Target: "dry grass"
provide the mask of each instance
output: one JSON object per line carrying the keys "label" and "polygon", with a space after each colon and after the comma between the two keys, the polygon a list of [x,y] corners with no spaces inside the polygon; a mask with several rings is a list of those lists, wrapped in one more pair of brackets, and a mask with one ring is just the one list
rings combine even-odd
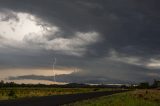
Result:
{"label": "dry grass", "polygon": [[111,90],[112,89],[95,88],[28,88],[22,87],[24,88],[1,88],[0,91],[0,100],[14,99],[30,97],[41,96],[59,95],[66,94],[84,93],[90,92]]}
{"label": "dry grass", "polygon": [[160,90],[154,89],[150,89],[152,90],[145,89],[147,90],[137,90],[132,92],[132,96],[133,95],[137,98],[138,98],[151,101],[160,102]]}
{"label": "dry grass", "polygon": [[154,90],[156,89],[148,90],[142,89],[144,90],[137,90],[123,93],[115,94],[108,96],[101,97],[93,99],[86,100],[66,105],[64,106],[160,106],[160,90]]}

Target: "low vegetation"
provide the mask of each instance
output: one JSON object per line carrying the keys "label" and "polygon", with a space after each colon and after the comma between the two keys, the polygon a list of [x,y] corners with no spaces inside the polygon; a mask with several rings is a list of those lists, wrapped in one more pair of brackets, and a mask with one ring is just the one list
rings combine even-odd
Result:
{"label": "low vegetation", "polygon": [[68,94],[83,93],[91,92],[111,90],[112,89],[102,88],[39,88],[35,87],[37,88],[31,87],[33,88],[23,87],[20,88],[19,86],[18,89],[16,86],[15,88],[13,87],[9,88],[0,88],[0,100],[16,99],[21,98],[31,97],[42,96],[58,95],[64,94]]}
{"label": "low vegetation", "polygon": [[160,90],[153,90],[149,89],[151,90],[146,90],[142,89],[144,90],[138,90],[122,93],[112,95],[108,96],[101,97],[93,99],[85,100],[80,102],[76,102],[71,104],[65,105],[63,106],[160,106]]}
{"label": "low vegetation", "polygon": [[71,83],[64,85],[59,85],[53,84],[49,85],[39,84],[17,84],[13,82],[8,82],[0,81],[0,100],[16,99],[21,98],[25,98],[34,97],[43,96],[58,95],[67,94],[84,93],[91,92],[106,91],[119,90],[123,88],[109,88],[103,85],[91,85],[83,84]]}

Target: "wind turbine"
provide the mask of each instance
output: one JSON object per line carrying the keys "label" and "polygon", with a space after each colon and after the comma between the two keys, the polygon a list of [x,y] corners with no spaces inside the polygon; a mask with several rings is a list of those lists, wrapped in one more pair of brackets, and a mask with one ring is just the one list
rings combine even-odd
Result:
{"label": "wind turbine", "polygon": [[56,78],[55,69],[56,62],[56,58],[54,58],[53,67],[54,78],[54,82],[56,82]]}

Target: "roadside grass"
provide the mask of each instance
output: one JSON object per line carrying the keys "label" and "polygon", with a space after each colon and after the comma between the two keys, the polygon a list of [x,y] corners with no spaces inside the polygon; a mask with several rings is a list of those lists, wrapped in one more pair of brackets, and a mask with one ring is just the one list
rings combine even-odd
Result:
{"label": "roadside grass", "polygon": [[91,92],[104,91],[110,91],[113,89],[103,88],[31,88],[23,87],[21,88],[0,88],[0,100],[16,99],[21,98],[27,98],[31,97],[46,96],[57,95],[68,94],[83,93]]}
{"label": "roadside grass", "polygon": [[109,96],[105,96],[97,98],[81,101],[65,105],[63,106],[160,106],[160,90],[137,90],[133,91],[127,92],[116,94],[114,94]]}

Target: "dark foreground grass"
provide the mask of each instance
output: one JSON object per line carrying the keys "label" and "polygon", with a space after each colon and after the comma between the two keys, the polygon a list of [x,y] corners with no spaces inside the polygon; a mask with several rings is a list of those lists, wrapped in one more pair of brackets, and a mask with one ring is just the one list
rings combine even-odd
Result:
{"label": "dark foreground grass", "polygon": [[66,106],[160,106],[160,90],[136,90],[134,91],[133,91],[122,93],[112,95],[108,96],[101,97],[93,99],[86,100],[78,102],[72,103],[73,104],[63,105]]}
{"label": "dark foreground grass", "polygon": [[105,91],[110,90],[112,89],[100,88],[30,88],[24,87],[22,88],[1,88],[0,91],[0,100],[16,99],[21,98],[27,98],[31,97],[44,96],[57,95],[68,94],[83,93],[91,92],[100,91]]}

